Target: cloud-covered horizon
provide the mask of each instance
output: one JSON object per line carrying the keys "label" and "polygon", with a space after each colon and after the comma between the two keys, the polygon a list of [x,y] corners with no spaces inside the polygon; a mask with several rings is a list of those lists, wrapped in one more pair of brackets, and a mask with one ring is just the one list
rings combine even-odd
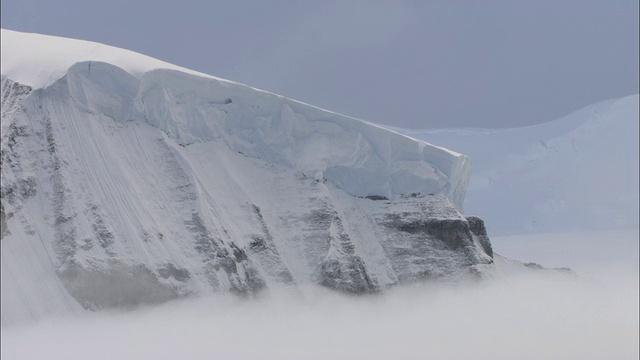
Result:
{"label": "cloud-covered horizon", "polygon": [[317,288],[275,290],[259,299],[241,301],[235,298],[219,296],[187,300],[123,313],[109,312],[74,318],[50,319],[36,324],[2,328],[2,359],[111,359],[115,358],[192,359],[378,359],[471,358],[514,359],[569,358],[592,359],[635,359],[638,355],[638,277],[618,277],[603,281],[540,273],[524,273],[475,283],[449,284],[433,283],[402,287],[380,296],[349,297]]}

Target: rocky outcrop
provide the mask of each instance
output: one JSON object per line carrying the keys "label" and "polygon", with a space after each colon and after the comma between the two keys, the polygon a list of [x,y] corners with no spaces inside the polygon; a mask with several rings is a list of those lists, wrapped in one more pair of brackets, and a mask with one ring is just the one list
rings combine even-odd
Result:
{"label": "rocky outcrop", "polygon": [[[27,136],[27,128],[23,125],[19,125],[9,120],[14,117],[17,112],[21,111],[23,101],[32,91],[31,87],[20,84],[2,76],[1,81],[1,92],[0,113],[1,123],[0,170],[1,172],[4,167],[15,168],[14,159],[20,156],[14,150],[15,146],[22,138]],[[18,179],[15,182],[8,179],[3,176],[0,186],[0,240],[9,232],[6,221],[14,214],[5,212],[4,202],[9,202],[14,203],[18,195],[23,200],[34,195],[36,191],[33,177]]]}
{"label": "rocky outcrop", "polygon": [[472,234],[479,242],[481,244],[482,248],[487,255],[493,257],[493,250],[484,224],[484,220],[476,216],[467,216],[466,218],[469,224],[469,227]]}
{"label": "rocky outcrop", "polygon": [[0,241],[8,231],[6,220],[6,215],[4,210],[4,206],[0,201]]}

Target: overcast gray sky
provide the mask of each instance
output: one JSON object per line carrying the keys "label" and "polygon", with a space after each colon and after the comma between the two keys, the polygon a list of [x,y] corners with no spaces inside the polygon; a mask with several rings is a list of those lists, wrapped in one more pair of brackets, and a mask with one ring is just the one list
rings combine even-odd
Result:
{"label": "overcast gray sky", "polygon": [[552,120],[593,102],[638,93],[638,0],[422,1],[375,1],[353,0],[331,1],[276,1],[58,0],[1,0],[2,28],[91,40],[136,51],[185,67],[243,83],[335,111],[374,122],[411,128],[454,127],[513,127]]}

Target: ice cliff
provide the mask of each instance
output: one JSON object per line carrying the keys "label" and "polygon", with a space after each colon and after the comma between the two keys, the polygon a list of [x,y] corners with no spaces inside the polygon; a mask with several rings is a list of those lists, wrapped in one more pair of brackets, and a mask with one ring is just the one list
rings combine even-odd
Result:
{"label": "ice cliff", "polygon": [[492,263],[492,250],[481,219],[462,215],[462,206],[472,167],[467,157],[393,132],[371,124],[228,81],[186,70],[134,53],[94,43],[2,30],[2,134],[1,141],[2,259],[2,323],[13,323],[60,313],[165,302],[175,298],[218,292],[251,295],[282,284],[295,285],[315,284],[350,293],[378,292],[399,283],[481,274],[483,266]]}

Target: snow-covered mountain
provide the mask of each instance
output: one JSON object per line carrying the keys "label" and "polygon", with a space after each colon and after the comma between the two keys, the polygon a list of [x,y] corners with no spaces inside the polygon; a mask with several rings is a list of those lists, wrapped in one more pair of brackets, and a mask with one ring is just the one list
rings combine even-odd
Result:
{"label": "snow-covered mountain", "polygon": [[315,284],[351,293],[377,292],[394,285],[429,278],[476,276],[492,263],[492,250],[481,219],[462,215],[462,206],[471,170],[468,157],[373,125],[236,83],[182,69],[142,55],[96,43],[2,30],[2,190],[2,323],[13,323],[50,314],[161,302],[180,297],[219,292],[249,295],[283,284]]}
{"label": "snow-covered mountain", "polygon": [[481,129],[395,130],[416,138],[455,150],[470,156],[473,164],[473,173],[464,205],[466,210],[486,220],[490,234],[546,233],[562,231],[579,231],[638,228],[639,178],[639,130],[639,95],[605,101],[586,107],[558,120],[528,127],[495,130]]}

